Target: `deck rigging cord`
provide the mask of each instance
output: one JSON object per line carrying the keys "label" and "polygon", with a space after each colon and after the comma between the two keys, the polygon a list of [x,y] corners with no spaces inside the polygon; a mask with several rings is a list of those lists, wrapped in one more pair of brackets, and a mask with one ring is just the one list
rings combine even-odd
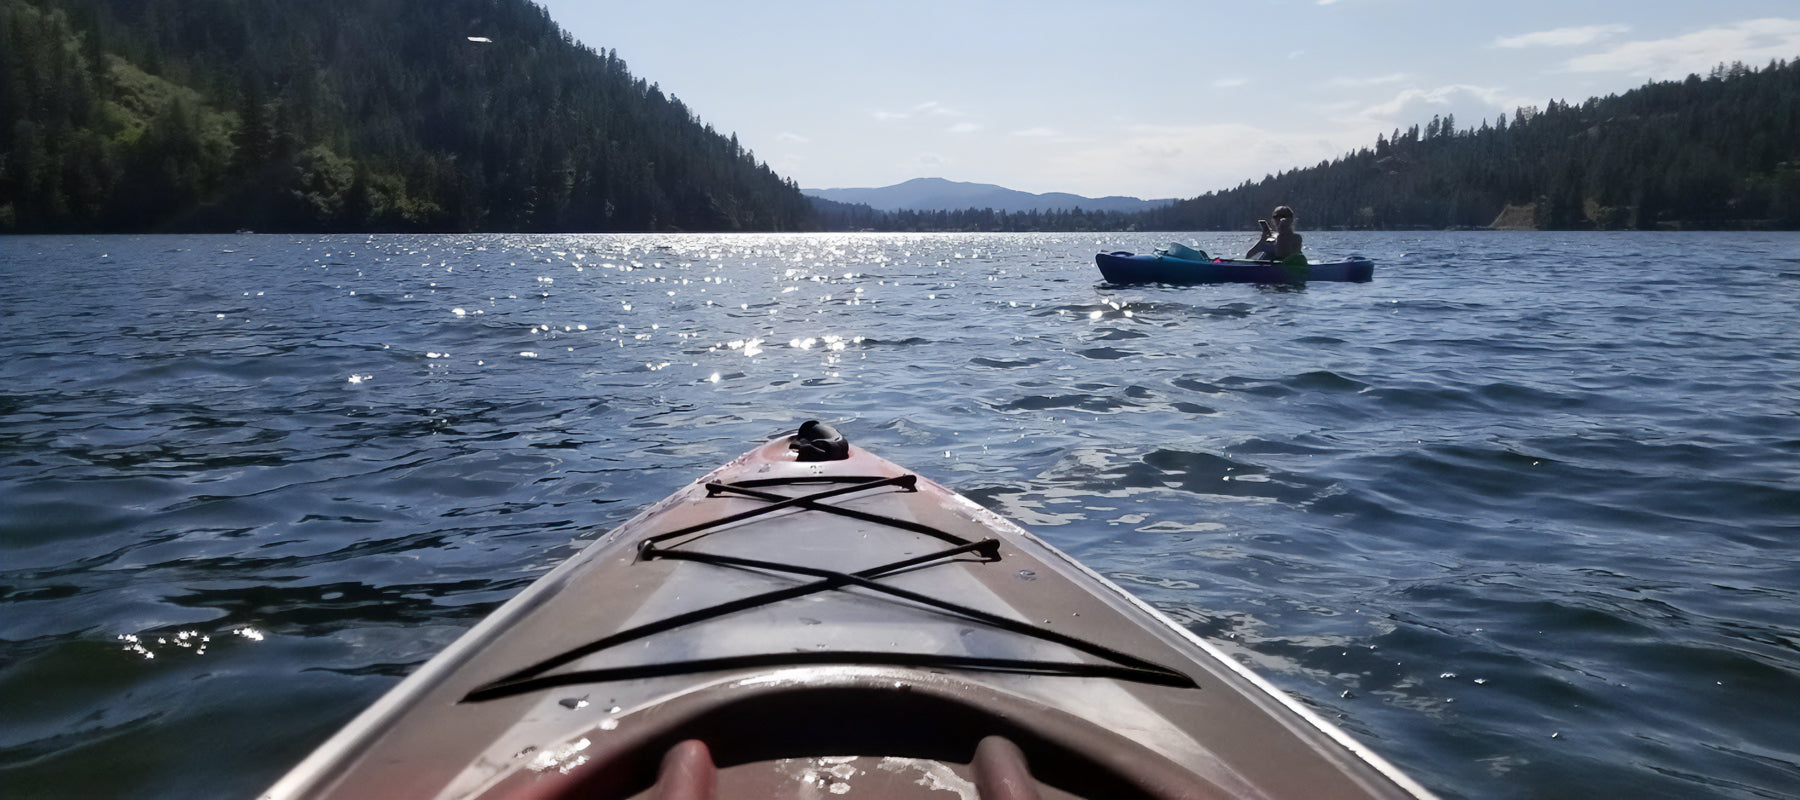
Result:
{"label": "deck rigging cord", "polygon": [[[767,505],[644,538],[638,544],[639,561],[670,559],[813,578],[808,582],[739,598],[626,629],[563,652],[476,687],[461,702],[492,700],[558,686],[690,674],[707,671],[839,663],[930,668],[946,668],[1072,676],[1105,677],[1159,685],[1198,688],[1191,676],[1130,654],[1045,628],[879,582],[884,577],[975,556],[984,564],[1001,561],[998,539],[970,540],[930,526],[826,503],[828,499],[890,487],[917,492],[917,476],[908,474],[894,477],[838,476],[764,479],[705,485],[708,497],[730,494],[765,501]],[[894,597],[983,623],[994,628],[1064,646],[1109,662],[1051,661],[942,654],[871,651],[792,652],[741,655],[551,673],[556,668],[619,645],[708,620],[809,595],[852,587]],[[945,549],[851,572],[824,569],[682,549],[702,534],[789,508],[832,514],[930,536],[952,545]],[[796,496],[765,492],[762,488],[836,482],[844,485]],[[689,536],[693,538],[665,547],[663,543]]]}

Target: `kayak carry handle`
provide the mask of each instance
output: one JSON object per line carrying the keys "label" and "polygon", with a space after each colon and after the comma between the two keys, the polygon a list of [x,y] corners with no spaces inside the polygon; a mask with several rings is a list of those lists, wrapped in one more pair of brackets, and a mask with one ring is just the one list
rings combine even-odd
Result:
{"label": "kayak carry handle", "polygon": [[792,440],[791,447],[797,454],[797,461],[810,462],[844,460],[849,457],[849,444],[843,435],[827,424],[814,420],[808,420],[801,425]]}

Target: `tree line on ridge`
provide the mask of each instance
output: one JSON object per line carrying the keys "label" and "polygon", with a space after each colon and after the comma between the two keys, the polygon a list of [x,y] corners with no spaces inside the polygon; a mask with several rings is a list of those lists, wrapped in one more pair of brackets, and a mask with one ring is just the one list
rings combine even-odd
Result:
{"label": "tree line on ridge", "polygon": [[1060,211],[1011,213],[982,209],[888,212],[808,198],[737,141],[703,123],[685,104],[631,73],[617,54],[581,45],[527,0],[0,0],[0,232],[260,231],[972,231],[1239,230],[1277,204],[1294,205],[1312,228],[1800,229],[1800,59],[1754,68],[1741,63],[1576,104],[1555,100],[1469,127],[1448,116],[1378,137],[1374,144],[1335,159],[1141,212]]}
{"label": "tree line on ridge", "polygon": [[1760,70],[1736,62],[1681,81],[1653,82],[1632,91],[1574,104],[1552,99],[1545,108],[1528,107],[1465,128],[1452,115],[1378,137],[1373,146],[1324,162],[1135,214],[1069,211],[1025,214],[979,209],[931,212],[889,212],[816,200],[827,228],[838,230],[1085,231],[1114,230],[1196,231],[1253,229],[1251,223],[1282,203],[1299,208],[1307,227],[1359,229],[1531,228],[1536,229],[1800,229],[1800,61],[1780,60]]}
{"label": "tree line on ridge", "polygon": [[526,0],[0,0],[0,229],[21,232],[220,230],[360,231],[789,230],[813,228],[815,216],[796,184],[778,175],[737,142],[701,122],[682,102],[630,73],[616,52],[598,52],[577,43]]}

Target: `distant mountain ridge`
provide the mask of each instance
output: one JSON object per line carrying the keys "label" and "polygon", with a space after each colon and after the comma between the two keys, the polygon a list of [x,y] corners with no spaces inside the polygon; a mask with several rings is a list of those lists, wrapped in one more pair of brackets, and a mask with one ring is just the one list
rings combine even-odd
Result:
{"label": "distant mountain ridge", "polygon": [[1095,198],[1060,192],[1035,194],[995,185],[953,181],[940,178],[918,178],[887,187],[863,188],[801,189],[804,195],[840,203],[866,205],[879,211],[952,211],[970,209],[991,209],[1009,213],[1083,210],[1132,213],[1165,207],[1173,203],[1173,199],[1146,200],[1134,197],[1114,196]]}

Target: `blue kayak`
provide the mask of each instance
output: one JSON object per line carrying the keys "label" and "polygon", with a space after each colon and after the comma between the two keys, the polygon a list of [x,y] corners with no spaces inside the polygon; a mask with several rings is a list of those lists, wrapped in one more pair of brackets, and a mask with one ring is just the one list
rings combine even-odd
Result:
{"label": "blue kayak", "polygon": [[1339,261],[1299,264],[1260,260],[1183,258],[1168,254],[1139,255],[1121,251],[1096,254],[1096,262],[1105,280],[1115,284],[1159,283],[1176,284],[1249,283],[1289,284],[1319,281],[1364,282],[1372,280],[1374,261],[1355,255]]}

